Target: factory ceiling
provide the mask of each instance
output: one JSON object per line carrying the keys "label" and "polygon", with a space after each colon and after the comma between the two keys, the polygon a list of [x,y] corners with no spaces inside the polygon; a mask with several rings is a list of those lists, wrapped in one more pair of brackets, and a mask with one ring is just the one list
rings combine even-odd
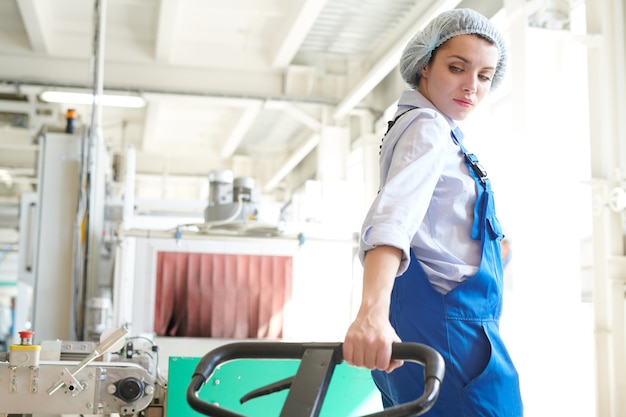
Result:
{"label": "factory ceiling", "polygon": [[[36,189],[37,143],[33,140],[41,129],[64,129],[67,109],[76,108],[79,126],[98,126],[112,160],[124,160],[131,145],[136,153],[136,190],[138,197],[172,199],[206,199],[210,169],[231,168],[236,176],[252,176],[266,193],[284,192],[316,174],[306,165],[306,158],[315,158],[310,138],[327,125],[344,126],[365,110],[376,120],[395,99],[402,87],[394,65],[406,40],[435,14],[452,7],[472,7],[490,16],[502,8],[502,1],[408,0],[106,0],[9,0],[0,2],[0,197],[4,203],[15,201],[21,192]],[[105,94],[138,95],[146,101],[143,108],[102,107],[101,120],[90,105],[44,103],[40,98],[43,91],[71,91],[92,92],[99,75]],[[382,89],[385,82],[398,88]],[[97,21],[105,23],[99,31]]]}

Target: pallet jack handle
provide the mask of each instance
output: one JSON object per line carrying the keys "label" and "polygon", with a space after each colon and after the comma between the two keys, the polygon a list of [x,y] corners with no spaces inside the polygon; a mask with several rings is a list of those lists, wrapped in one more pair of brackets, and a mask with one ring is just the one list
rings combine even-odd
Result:
{"label": "pallet jack handle", "polygon": [[[301,360],[297,373],[289,383],[290,390],[279,417],[318,417],[335,366],[343,362],[342,343],[301,343],[279,342],[236,342],[221,346],[205,354],[198,364],[186,393],[187,402],[195,410],[207,416],[216,417],[246,417],[198,398],[199,389],[207,382],[219,364],[238,359],[297,359]],[[445,372],[445,364],[441,355],[431,347],[422,344],[402,342],[394,344],[392,348],[392,359],[419,363],[424,366],[424,375],[425,385],[423,394],[414,401],[392,407],[381,412],[370,414],[362,417],[405,417],[421,415],[430,409],[436,401]]]}

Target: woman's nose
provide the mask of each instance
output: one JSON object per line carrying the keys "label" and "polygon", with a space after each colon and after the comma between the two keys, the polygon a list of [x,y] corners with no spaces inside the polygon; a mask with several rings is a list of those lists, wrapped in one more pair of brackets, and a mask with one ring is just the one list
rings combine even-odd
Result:
{"label": "woman's nose", "polygon": [[476,92],[477,86],[477,78],[473,75],[465,77],[465,78],[463,82],[463,90],[466,92],[472,93]]}

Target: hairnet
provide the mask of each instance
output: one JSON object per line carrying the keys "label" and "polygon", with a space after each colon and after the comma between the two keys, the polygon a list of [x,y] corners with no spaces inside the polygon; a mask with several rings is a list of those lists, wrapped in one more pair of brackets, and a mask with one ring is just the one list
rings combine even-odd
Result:
{"label": "hairnet", "polygon": [[471,9],[453,9],[442,13],[429,22],[425,28],[413,36],[405,48],[400,59],[399,68],[402,77],[410,87],[417,88],[422,69],[428,64],[434,51],[446,41],[458,35],[476,34],[486,38],[495,44],[499,52],[499,58],[492,81],[491,88],[496,88],[502,80],[506,68],[507,54],[505,45],[501,35],[488,19],[481,14]]}

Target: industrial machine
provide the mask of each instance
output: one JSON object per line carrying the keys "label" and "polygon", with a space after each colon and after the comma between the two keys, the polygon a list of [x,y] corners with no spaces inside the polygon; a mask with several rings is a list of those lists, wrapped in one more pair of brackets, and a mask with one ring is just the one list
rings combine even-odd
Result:
{"label": "industrial machine", "polygon": [[250,177],[234,177],[232,171],[227,169],[210,170],[208,177],[210,186],[209,193],[209,201],[204,213],[205,224],[196,225],[203,233],[212,230],[230,230],[242,233],[268,235],[272,236],[280,235],[281,231],[278,224],[280,215],[279,210],[267,204],[261,204],[261,191],[255,188],[254,179]]}
{"label": "industrial machine", "polygon": [[20,343],[10,346],[9,352],[0,353],[0,417],[19,414],[60,414],[137,416],[149,407],[160,408],[154,415],[162,415],[162,396],[165,392],[165,384],[160,381],[157,372],[157,358],[158,350],[153,344],[148,348],[137,348],[132,339],[125,339],[128,329],[124,325],[97,344],[93,342],[63,341],[46,341],[39,345],[33,344],[33,331],[20,331]]}

